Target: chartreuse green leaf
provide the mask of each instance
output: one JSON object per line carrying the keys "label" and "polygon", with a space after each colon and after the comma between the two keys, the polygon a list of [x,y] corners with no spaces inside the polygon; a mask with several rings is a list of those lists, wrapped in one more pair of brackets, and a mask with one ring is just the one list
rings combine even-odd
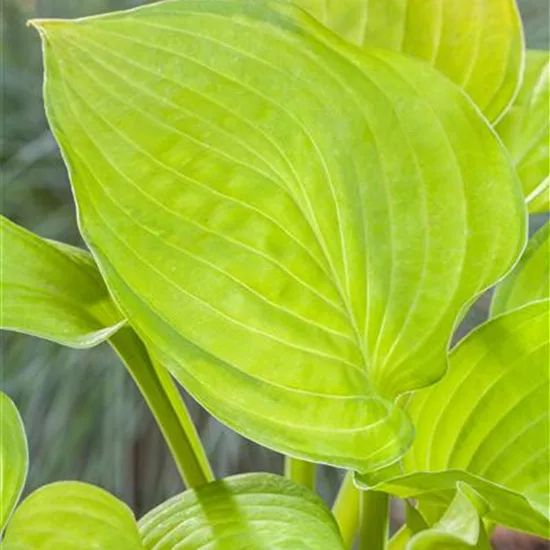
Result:
{"label": "chartreuse green leaf", "polygon": [[522,182],[530,212],[542,212],[550,210],[550,53],[546,51],[527,51],[525,72],[522,87],[512,106],[496,128],[504,143],[510,151]]}
{"label": "chartreuse green leaf", "polygon": [[2,262],[0,282],[0,328],[17,331],[45,338],[72,347],[83,348],[93,346],[107,339],[124,324],[124,320],[108,293],[97,267],[88,253],[77,248],[60,243],[42,239],[0,215],[0,238],[2,254]]}
{"label": "chartreuse green leaf", "polygon": [[482,519],[488,509],[484,500],[466,484],[458,483],[456,495],[442,517],[433,527],[419,532],[411,538],[406,546],[406,550],[465,550],[469,549],[490,550],[491,548]]}
{"label": "chartreuse green leaf", "polygon": [[177,466],[187,486],[197,486],[214,478],[197,433],[171,377],[162,366],[158,365],[130,326],[124,326],[125,319],[108,292],[94,259],[88,252],[60,243],[43,239],[0,216],[2,251],[2,271],[0,279],[1,303],[0,327],[38,336],[69,346],[86,347],[97,344],[107,339],[121,358],[142,393],[158,423],[174,456]]}
{"label": "chartreuse green leaf", "polygon": [[94,550],[98,549],[127,550],[143,550],[137,524],[131,511],[124,503],[100,488],[79,482],[59,482],[42,487],[26,498],[16,510],[8,526],[5,537],[5,543],[8,548],[29,548],[33,550]]}
{"label": "chartreuse green leaf", "polygon": [[147,550],[200,550],[210,548],[218,550],[232,550],[246,548],[252,550],[291,550],[295,549],[328,550],[343,550],[344,546],[335,520],[323,502],[313,493],[304,487],[288,479],[269,474],[248,474],[231,477],[207,485],[197,490],[190,490],[167,501],[146,515],[139,523],[143,543]]}
{"label": "chartreuse green leaf", "polygon": [[521,79],[524,51],[522,27],[519,13],[515,0],[476,0],[472,2],[461,0],[344,0],[338,1],[316,0],[296,0],[299,4],[325,25],[350,42],[363,47],[373,46],[402,52],[423,60],[440,70],[465,90],[490,120],[495,120],[504,112],[514,97]]}
{"label": "chartreuse green leaf", "polygon": [[482,117],[457,87],[428,66],[392,52],[356,50],[290,4],[268,1],[188,0],[154,4],[137,10],[75,21],[35,21],[44,41],[47,109],[50,123],[67,161],[85,239],[100,263],[111,290],[146,344],[170,371],[212,414],[253,440],[300,458],[364,470],[394,462],[408,447],[413,433],[405,414],[392,402],[396,395],[436,381],[446,369],[446,345],[458,313],[471,298],[498,279],[512,265],[524,245],[525,211],[521,189],[507,155]]}
{"label": "chartreuse green leaf", "polygon": [[17,408],[7,395],[0,391],[0,535],[1,535],[14,508],[21,494],[26,479],[28,468],[28,448],[23,424]]}
{"label": "chartreuse green leaf", "polygon": [[550,435],[548,402],[549,382],[550,301],[543,301],[530,304],[495,318],[480,327],[459,344],[451,354],[449,372],[438,384],[413,394],[408,409],[416,428],[416,437],[413,445],[398,467],[393,467],[363,480],[369,485],[402,497],[415,497],[429,505],[450,503],[458,482],[465,482],[478,493],[487,505],[486,519],[512,528],[546,536],[550,527],[549,514],[549,479]]}
{"label": "chartreuse green leaf", "polygon": [[546,222],[531,238],[521,259],[513,270],[496,288],[492,303],[491,311],[494,316],[525,305],[531,302],[550,298],[550,222]]}

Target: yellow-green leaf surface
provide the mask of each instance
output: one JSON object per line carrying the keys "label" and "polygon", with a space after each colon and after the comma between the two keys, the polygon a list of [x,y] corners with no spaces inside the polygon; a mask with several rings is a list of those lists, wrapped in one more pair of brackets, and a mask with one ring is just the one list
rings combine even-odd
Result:
{"label": "yellow-green leaf surface", "polygon": [[300,5],[328,27],[350,42],[363,47],[373,46],[402,52],[423,60],[440,70],[465,90],[490,120],[495,120],[504,112],[512,100],[520,83],[523,66],[523,38],[521,21],[515,0],[296,0]]}
{"label": "yellow-green leaf surface", "polygon": [[45,240],[0,216],[2,265],[0,282],[1,300],[0,328],[14,330],[52,340],[61,344],[76,347],[89,347],[108,339],[125,364],[157,420],[186,483],[192,486],[203,483],[211,478],[210,469],[193,425],[170,376],[163,367],[154,365],[149,352],[130,326],[125,326],[126,320],[109,294],[95,261],[88,252],[61,243]]}
{"label": "yellow-green leaf surface", "polygon": [[430,388],[414,394],[408,408],[416,428],[415,442],[399,466],[365,480],[367,484],[403,497],[416,497],[422,502],[445,504],[452,499],[457,482],[463,481],[478,492],[488,505],[487,518],[508,527],[547,536],[550,528],[549,461],[550,454],[549,397],[550,301],[534,303],[495,318],[478,328],[459,344],[451,354],[449,371],[443,380]]}
{"label": "yellow-green leaf surface", "polygon": [[23,424],[17,409],[8,396],[0,391],[0,536],[19,498],[26,479],[28,467],[28,448]]}
{"label": "yellow-green leaf surface", "polygon": [[159,3],[136,10],[83,20],[36,22],[45,44],[47,115],[68,163],[84,236],[99,262],[112,290],[141,337],[180,382],[217,417],[250,438],[294,456],[364,470],[394,462],[409,445],[413,433],[403,412],[392,403],[396,395],[437,381],[446,369],[446,347],[456,318],[464,305],[508,270],[524,245],[525,211],[521,189],[507,155],[482,117],[457,87],[428,66],[392,52],[358,52],[296,8],[282,2],[200,0]]}
{"label": "yellow-green leaf surface", "polygon": [[550,53],[546,51],[527,51],[526,66],[522,87],[511,108],[497,126],[497,131],[510,151],[522,182],[527,203],[531,212],[544,212],[550,210]]}
{"label": "yellow-green leaf surface", "polygon": [[496,288],[491,307],[491,314],[497,315],[525,305],[531,302],[550,298],[550,222],[546,222],[531,238],[521,259],[513,270]]}
{"label": "yellow-green leaf surface", "polygon": [[1,266],[0,271],[0,328],[17,331],[52,340],[64,345],[81,348],[93,346],[109,338],[125,321],[110,297],[96,265],[90,255],[84,251],[61,243],[45,240],[18,226],[4,217],[0,217]]}
{"label": "yellow-green leaf surface", "polygon": [[487,506],[482,498],[465,484],[457,483],[457,493],[439,521],[432,527],[415,534],[408,542],[405,550],[488,550],[492,548],[489,542],[482,519],[487,510]]}
{"label": "yellow-green leaf surface", "polygon": [[167,501],[146,515],[139,523],[143,543],[147,550],[204,550],[212,548],[219,550],[234,550],[238,549],[263,550],[343,550],[344,546],[335,520],[323,502],[313,493],[304,487],[290,480],[270,474],[247,474],[228,478],[207,485],[197,490],[188,491]]}
{"label": "yellow-green leaf surface", "polygon": [[8,526],[5,537],[5,543],[8,548],[27,548],[35,550],[143,550],[137,524],[131,510],[123,503],[105,491],[95,486],[77,482],[60,482],[42,487],[26,498],[16,510]]}

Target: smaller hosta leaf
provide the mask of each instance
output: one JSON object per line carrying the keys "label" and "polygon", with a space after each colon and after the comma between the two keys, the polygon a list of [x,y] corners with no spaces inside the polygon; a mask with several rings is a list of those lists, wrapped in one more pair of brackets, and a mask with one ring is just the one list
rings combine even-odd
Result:
{"label": "smaller hosta leaf", "polygon": [[550,210],[550,53],[546,51],[527,51],[526,65],[523,83],[520,92],[509,110],[496,128],[498,132],[511,154],[522,183],[528,206],[531,212],[542,212]]}
{"label": "smaller hosta leaf", "polygon": [[0,217],[0,237],[2,245],[2,266],[0,282],[0,328],[29,334],[51,340],[64,345],[80,348],[93,346],[107,339],[124,324],[124,319],[114,303],[90,254],[77,248],[60,243],[43,239],[20,227],[4,217]]}
{"label": "smaller hosta leaf", "polygon": [[290,480],[270,474],[246,474],[211,483],[197,490],[190,490],[167,501],[149,513],[139,522],[142,539],[147,550],[196,550],[210,548],[225,550],[247,549],[252,550],[339,550],[344,548],[336,522],[330,512],[319,498],[307,489]]}
{"label": "smaller hosta leaf", "polygon": [[403,498],[415,497],[428,504],[447,503],[453,498],[457,482],[466,482],[487,502],[487,519],[511,528],[546,536],[550,527],[548,504],[549,500],[550,436],[548,397],[549,393],[550,301],[532,303],[491,320],[472,333],[451,352],[449,372],[441,381],[430,388],[415,393],[407,407],[417,431],[415,441],[400,465],[361,479],[370,487],[389,492]]}
{"label": "smaller hosta leaf", "polygon": [[490,550],[490,544],[482,520],[487,510],[487,505],[479,495],[468,486],[458,482],[456,495],[440,520],[432,527],[422,531],[413,536],[406,547],[406,550],[466,550],[470,549],[483,550]]}
{"label": "smaller hosta leaf", "polygon": [[23,424],[17,409],[8,396],[0,391],[0,536],[16,503],[19,498],[25,482],[28,468],[28,448]]}
{"label": "smaller hosta leaf", "polygon": [[60,482],[49,485],[37,490],[24,500],[15,512],[6,532],[5,544],[7,548],[27,548],[35,550],[143,550],[135,517],[126,505],[105,491],[95,486],[77,482]]}
{"label": "smaller hosta leaf", "polygon": [[424,60],[445,74],[464,89],[490,120],[495,120],[504,112],[512,100],[520,81],[523,58],[523,43],[521,21],[515,0],[478,0],[471,2],[460,0],[353,0],[328,2],[324,0],[297,0],[298,4],[342,37],[359,46],[372,46],[399,51]]}
{"label": "smaller hosta leaf", "polygon": [[514,269],[496,288],[491,309],[492,315],[497,315],[525,305],[531,302],[550,298],[550,222],[546,222],[544,226],[537,231],[530,240],[522,258]]}

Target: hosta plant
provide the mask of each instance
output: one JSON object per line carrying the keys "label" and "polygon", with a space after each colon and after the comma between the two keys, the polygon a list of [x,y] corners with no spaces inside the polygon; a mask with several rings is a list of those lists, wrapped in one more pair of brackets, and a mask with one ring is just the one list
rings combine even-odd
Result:
{"label": "hosta plant", "polygon": [[[547,223],[527,242],[528,213],[549,210],[549,52],[525,52],[521,23],[514,0],[442,1],[323,0],[177,0],[87,19],[32,21],[44,44],[46,113],[70,174],[80,229],[89,251],[42,239],[4,218],[2,222],[2,327],[81,349],[108,341],[119,354],[156,418],[188,490],[137,520],[124,504],[101,489],[75,481],[42,487],[15,507],[24,483],[28,454],[21,420],[9,397],[2,396],[0,463],[2,548],[8,550],[338,549],[351,548],[357,536],[363,549],[488,548],[491,530],[497,524],[542,536],[549,530],[549,232]],[[286,477],[257,472],[215,481],[176,384],[178,382],[215,417],[246,437],[287,455]],[[349,470],[332,512],[314,493],[315,462]],[[453,333],[476,298],[496,284],[490,319],[452,347]],[[407,524],[388,542],[388,498],[407,498]]]}

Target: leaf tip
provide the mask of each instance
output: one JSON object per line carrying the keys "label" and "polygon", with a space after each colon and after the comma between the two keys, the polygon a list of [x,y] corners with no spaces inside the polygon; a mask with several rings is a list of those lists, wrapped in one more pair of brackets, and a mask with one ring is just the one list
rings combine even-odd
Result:
{"label": "leaf tip", "polygon": [[27,27],[32,27],[37,30],[41,37],[45,37],[50,29],[67,25],[69,21],[62,19],[31,19],[26,22]]}

